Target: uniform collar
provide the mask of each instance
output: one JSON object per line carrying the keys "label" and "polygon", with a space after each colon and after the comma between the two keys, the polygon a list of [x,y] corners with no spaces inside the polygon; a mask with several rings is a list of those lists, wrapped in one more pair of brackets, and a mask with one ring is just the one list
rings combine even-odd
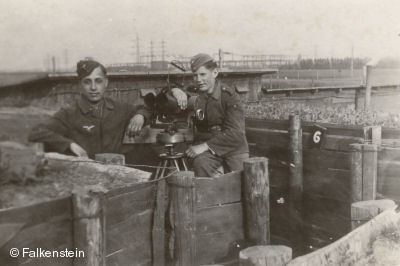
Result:
{"label": "uniform collar", "polygon": [[[78,102],[78,105],[82,113],[86,114],[91,111],[91,103],[87,100],[85,96],[81,96]],[[114,101],[111,98],[105,97],[101,100],[103,103],[99,103],[99,104],[103,104],[104,103],[104,105],[107,109],[112,110],[114,109],[115,105]]]}
{"label": "uniform collar", "polygon": [[217,79],[215,83],[213,92],[210,94],[208,95],[210,96],[216,100],[218,100],[220,98],[221,92],[221,88],[219,80]]}
{"label": "uniform collar", "polygon": [[105,103],[105,107],[110,110],[113,110],[115,107],[115,103],[113,99],[106,97],[104,99]]}

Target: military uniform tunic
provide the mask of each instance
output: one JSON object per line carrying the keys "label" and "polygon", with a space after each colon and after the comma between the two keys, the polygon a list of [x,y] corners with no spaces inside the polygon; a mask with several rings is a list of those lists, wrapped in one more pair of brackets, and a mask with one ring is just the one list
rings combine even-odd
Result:
{"label": "military uniform tunic", "polygon": [[136,114],[142,114],[146,119],[150,119],[151,112],[145,108],[137,108],[131,105],[114,101],[109,98],[103,98],[102,111],[98,112],[92,109],[92,106],[87,99],[82,96],[79,100],[69,107],[63,108],[45,122],[34,127],[29,136],[29,141],[38,142],[43,142],[47,148],[47,150],[66,154],[71,154],[69,147],[72,142],[74,142],[81,146],[87,153],[90,158],[94,158],[95,154],[100,153],[123,153],[122,148],[122,142],[124,133],[131,118]]}
{"label": "military uniform tunic", "polygon": [[195,171],[198,176],[216,176],[215,169],[220,163],[231,171],[242,169],[243,158],[248,158],[248,144],[245,135],[245,123],[243,106],[235,89],[224,85],[217,80],[212,94],[202,93],[199,96],[199,101],[205,113],[203,120],[195,120],[196,131],[195,136],[195,144],[206,142],[210,150],[198,156],[194,160],[194,165]]}

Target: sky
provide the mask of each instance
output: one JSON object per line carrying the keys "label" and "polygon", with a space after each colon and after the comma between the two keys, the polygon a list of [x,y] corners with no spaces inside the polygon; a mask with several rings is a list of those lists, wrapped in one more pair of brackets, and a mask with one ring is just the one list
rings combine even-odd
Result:
{"label": "sky", "polygon": [[300,54],[304,57],[338,57],[351,56],[352,46],[355,57],[368,57],[376,60],[386,56],[400,57],[400,1],[396,0],[226,0],[157,0],[70,0],[66,1],[46,0],[0,0],[0,53],[2,61],[0,70],[45,70],[48,66],[50,57],[55,56],[58,66],[73,68],[79,59],[90,56],[106,64],[129,62],[135,62],[136,35],[140,40],[141,55],[150,54],[150,41],[153,41],[154,54],[161,55],[161,41],[165,40],[165,52],[173,56],[192,56],[200,52],[215,54],[220,49],[237,55],[256,54],[280,54],[295,56]]}

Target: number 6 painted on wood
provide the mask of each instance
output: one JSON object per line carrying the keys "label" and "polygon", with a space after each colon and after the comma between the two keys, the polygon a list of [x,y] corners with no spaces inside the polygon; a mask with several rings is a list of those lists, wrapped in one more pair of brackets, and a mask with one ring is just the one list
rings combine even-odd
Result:
{"label": "number 6 painted on wood", "polygon": [[320,131],[315,131],[313,135],[313,141],[316,145],[317,144],[321,141],[321,136],[322,132]]}

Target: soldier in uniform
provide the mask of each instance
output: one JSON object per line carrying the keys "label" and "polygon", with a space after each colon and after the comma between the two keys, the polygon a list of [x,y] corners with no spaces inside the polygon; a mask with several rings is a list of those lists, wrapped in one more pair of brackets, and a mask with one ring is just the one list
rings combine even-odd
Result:
{"label": "soldier in uniform", "polygon": [[234,88],[229,87],[221,83],[218,78],[218,71],[217,64],[212,57],[206,54],[198,54],[192,58],[190,62],[199,99],[204,111],[204,119],[195,118],[195,124],[196,130],[194,143],[186,151],[187,156],[193,159],[193,163],[194,171],[196,176],[208,176],[213,177],[218,176],[224,173],[224,169],[229,172],[243,169],[243,160],[249,157],[248,145],[245,135],[245,124],[243,107],[239,97]]}
{"label": "soldier in uniform", "polygon": [[46,121],[34,127],[28,137],[29,141],[44,143],[47,151],[52,151],[76,156],[94,158],[95,153],[121,153],[123,135],[126,128],[132,133],[138,132],[150,117],[151,113],[146,107],[135,108],[133,105],[117,102],[108,97],[104,97],[105,92],[108,85],[107,72],[104,66],[98,62],[90,59],[85,59],[77,63],[77,72],[79,81],[81,96],[75,103],[68,107],[60,109],[59,111]]}
{"label": "soldier in uniform", "polygon": [[77,63],[77,72],[79,81],[81,96],[75,103],[68,107],[60,109],[56,114],[43,123],[36,126],[32,129],[29,135],[29,141],[44,143],[46,151],[50,151],[82,157],[94,158],[95,154],[100,153],[123,153],[122,148],[122,142],[125,130],[133,134],[141,130],[142,126],[150,119],[151,111],[144,106],[136,107],[126,103],[117,102],[109,98],[104,96],[108,83],[106,68],[98,62],[90,59],[82,60]]}

